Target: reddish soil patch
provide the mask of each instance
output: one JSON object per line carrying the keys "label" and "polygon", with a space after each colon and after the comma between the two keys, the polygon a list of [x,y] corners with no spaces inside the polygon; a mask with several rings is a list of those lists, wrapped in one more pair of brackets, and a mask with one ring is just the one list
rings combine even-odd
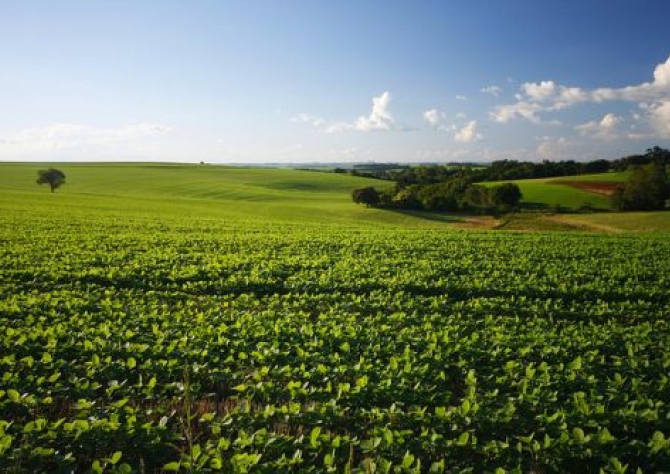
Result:
{"label": "reddish soil patch", "polygon": [[456,224],[457,227],[469,229],[491,229],[496,227],[500,223],[499,220],[494,218],[490,216],[469,216],[464,220]]}
{"label": "reddish soil patch", "polygon": [[614,182],[600,181],[558,181],[555,183],[569,186],[597,194],[609,196],[615,193],[616,188],[619,183]]}

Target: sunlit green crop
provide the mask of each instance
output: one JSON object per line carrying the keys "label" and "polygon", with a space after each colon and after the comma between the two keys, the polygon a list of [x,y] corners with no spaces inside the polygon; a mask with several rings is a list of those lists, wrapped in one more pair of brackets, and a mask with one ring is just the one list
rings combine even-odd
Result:
{"label": "sunlit green crop", "polygon": [[280,223],[204,218],[176,214],[139,215],[85,207],[69,214],[14,204],[0,218],[0,472],[217,472],[600,472],[659,472],[670,467],[670,295],[670,239],[664,234],[475,233],[449,230]]}

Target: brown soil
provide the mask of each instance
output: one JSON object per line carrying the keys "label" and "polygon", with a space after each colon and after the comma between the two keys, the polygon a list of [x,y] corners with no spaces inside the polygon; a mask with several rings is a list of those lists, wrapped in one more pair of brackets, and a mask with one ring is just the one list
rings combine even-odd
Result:
{"label": "brown soil", "polygon": [[607,196],[614,194],[618,183],[614,182],[600,181],[565,181],[556,181],[557,184],[565,185],[580,189],[585,191]]}
{"label": "brown soil", "polygon": [[490,229],[494,228],[498,225],[500,221],[490,216],[470,216],[460,222],[455,224],[456,227],[468,229]]}

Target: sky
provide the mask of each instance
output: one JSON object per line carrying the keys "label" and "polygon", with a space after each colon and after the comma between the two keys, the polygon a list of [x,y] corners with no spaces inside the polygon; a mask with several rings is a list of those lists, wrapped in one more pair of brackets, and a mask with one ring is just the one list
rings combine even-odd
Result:
{"label": "sky", "polygon": [[231,163],[394,162],[487,162],[503,159],[536,161],[614,159],[658,146],[670,149],[670,0],[241,0],[0,0],[0,161],[139,161]]}

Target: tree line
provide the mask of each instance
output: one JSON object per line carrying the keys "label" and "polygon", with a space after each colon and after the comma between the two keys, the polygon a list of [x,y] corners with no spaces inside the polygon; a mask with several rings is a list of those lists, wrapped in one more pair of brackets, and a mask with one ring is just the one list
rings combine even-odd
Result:
{"label": "tree line", "polygon": [[538,163],[509,160],[494,161],[489,165],[426,165],[413,167],[385,165],[360,171],[354,168],[350,174],[394,181],[395,185],[392,189],[381,191],[371,187],[354,190],[352,197],[354,202],[376,207],[455,212],[500,213],[514,209],[522,197],[519,187],[511,182],[493,186],[483,186],[477,183],[488,181],[504,181],[524,179],[560,177],[630,170],[631,174],[627,181],[618,185],[612,197],[613,207],[618,210],[658,210],[667,208],[670,195],[670,181],[667,174],[670,169],[670,151],[656,146],[647,150],[644,154],[627,156],[612,161],[603,159],[582,163],[571,160],[554,162],[546,160]]}
{"label": "tree line", "polygon": [[338,168],[333,172],[350,174],[356,176],[392,181],[405,185],[420,184],[432,184],[446,181],[457,175],[467,174],[472,182],[493,181],[504,181],[524,179],[561,177],[610,172],[620,172],[636,166],[644,166],[652,163],[664,166],[670,166],[670,151],[656,146],[649,149],[643,154],[635,154],[613,160],[600,159],[586,162],[577,162],[573,160],[532,162],[512,160],[498,160],[486,165],[473,163],[413,166],[394,164],[368,164],[355,166],[351,171]]}

